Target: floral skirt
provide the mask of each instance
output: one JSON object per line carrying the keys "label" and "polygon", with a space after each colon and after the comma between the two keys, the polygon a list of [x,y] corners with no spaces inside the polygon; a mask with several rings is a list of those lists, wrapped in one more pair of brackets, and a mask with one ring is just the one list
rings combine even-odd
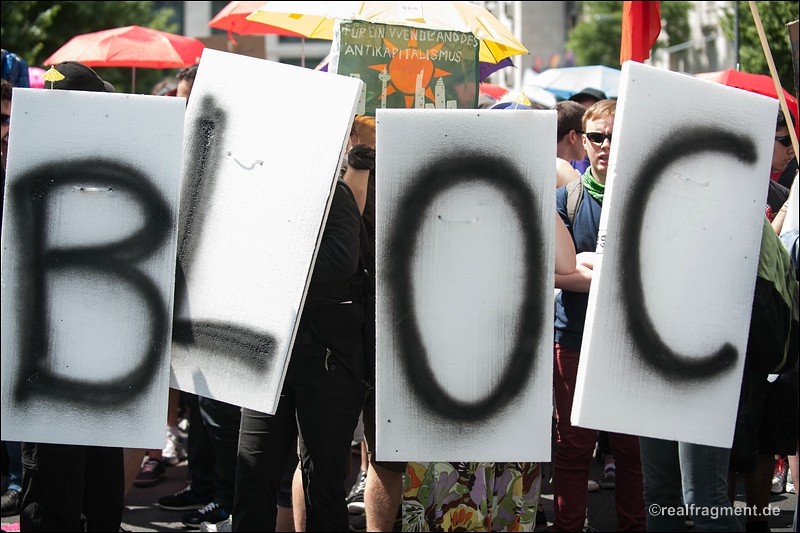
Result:
{"label": "floral skirt", "polygon": [[533,531],[541,485],[540,463],[450,463],[446,462],[416,463],[410,462],[404,475],[403,531]]}

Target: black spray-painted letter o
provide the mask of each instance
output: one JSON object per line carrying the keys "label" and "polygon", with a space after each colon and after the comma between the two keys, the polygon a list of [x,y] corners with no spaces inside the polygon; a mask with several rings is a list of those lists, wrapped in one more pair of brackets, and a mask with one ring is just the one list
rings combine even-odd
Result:
{"label": "black spray-painted letter o", "polygon": [[[539,252],[544,248],[545,239],[535,213],[537,204],[534,193],[518,170],[510,163],[499,158],[470,154],[459,154],[436,161],[424,169],[404,195],[397,209],[398,215],[390,231],[388,256],[392,258],[386,268],[389,284],[389,300],[400,348],[399,353],[407,382],[423,405],[444,418],[465,421],[486,419],[505,407],[529,381],[534,365],[538,340],[545,325],[539,318],[545,312],[540,295],[551,287],[552,281],[545,278],[546,269]],[[515,334],[515,341],[503,372],[488,395],[472,403],[456,399],[443,388],[436,378],[429,363],[427,350],[422,341],[413,300],[412,271],[419,238],[425,222],[423,218],[439,193],[462,184],[483,182],[502,193],[518,220],[522,231],[524,281],[519,288],[523,298],[518,312],[520,328]]]}

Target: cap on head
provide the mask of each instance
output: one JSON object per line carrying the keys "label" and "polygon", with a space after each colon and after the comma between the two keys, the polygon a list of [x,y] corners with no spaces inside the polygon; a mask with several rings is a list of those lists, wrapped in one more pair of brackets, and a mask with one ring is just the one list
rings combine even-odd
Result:
{"label": "cap on head", "polygon": [[53,88],[62,90],[92,91],[97,92],[114,92],[114,87],[109,83],[101,79],[93,69],[77,61],[65,61],[54,67],[64,78],[53,83]]}
{"label": "cap on head", "polygon": [[589,100],[598,101],[604,100],[608,99],[607,95],[602,91],[598,89],[592,87],[588,87],[583,89],[579,92],[572,95],[569,99],[570,101],[581,102]]}

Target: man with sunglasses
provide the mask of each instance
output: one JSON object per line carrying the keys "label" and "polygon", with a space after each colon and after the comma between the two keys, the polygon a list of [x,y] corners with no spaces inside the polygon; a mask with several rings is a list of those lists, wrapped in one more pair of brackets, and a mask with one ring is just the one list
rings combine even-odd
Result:
{"label": "man with sunglasses", "polygon": [[[577,255],[577,268],[573,273],[565,276],[556,275],[556,288],[562,289],[556,298],[554,362],[554,387],[556,410],[558,443],[554,464],[554,493],[555,531],[582,531],[585,523],[590,464],[598,431],[572,426],[570,418],[587,307],[606,177],[608,170],[616,106],[615,100],[601,100],[585,111],[582,123],[582,140],[591,164],[582,176],[583,198],[571,219],[567,212],[568,194],[566,185],[556,190],[557,211],[572,235]],[[609,437],[616,464],[616,507],[619,531],[645,531],[646,525],[642,475],[638,437],[634,436],[609,433]]]}
{"label": "man with sunglasses", "polygon": [[[796,156],[793,149],[786,119],[781,109],[779,109],[775,138],[770,177],[772,181],[776,182],[784,186],[788,190],[791,186],[793,180],[798,168]],[[796,118],[792,114],[792,123],[796,125]]]}

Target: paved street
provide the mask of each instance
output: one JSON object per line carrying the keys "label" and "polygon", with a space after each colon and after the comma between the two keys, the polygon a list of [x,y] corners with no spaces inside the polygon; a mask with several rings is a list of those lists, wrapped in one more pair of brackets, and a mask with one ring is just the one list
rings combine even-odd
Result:
{"label": "paved street", "polygon": [[[152,488],[132,488],[126,498],[126,506],[122,526],[124,530],[134,532],[156,532],[191,531],[181,523],[182,512],[162,510],[157,503],[158,498],[178,491],[186,486],[188,471],[185,462],[177,466],[167,468],[165,481]],[[614,490],[601,490],[588,495],[588,515],[590,525],[599,531],[612,531],[617,523],[614,508]],[[797,502],[796,494],[784,494],[772,496],[770,505],[780,508],[780,515],[772,517],[769,522],[771,530],[775,532],[790,532]],[[546,489],[543,497],[546,516],[552,525],[553,518],[552,492]],[[741,475],[737,488],[737,506],[744,506],[744,490]],[[591,473],[592,479],[600,479],[602,466],[597,462],[592,460]],[[18,515],[2,519],[3,526],[19,522]],[[353,455],[354,469],[358,468],[358,455]],[[355,472],[348,480],[349,485],[355,481]]]}

